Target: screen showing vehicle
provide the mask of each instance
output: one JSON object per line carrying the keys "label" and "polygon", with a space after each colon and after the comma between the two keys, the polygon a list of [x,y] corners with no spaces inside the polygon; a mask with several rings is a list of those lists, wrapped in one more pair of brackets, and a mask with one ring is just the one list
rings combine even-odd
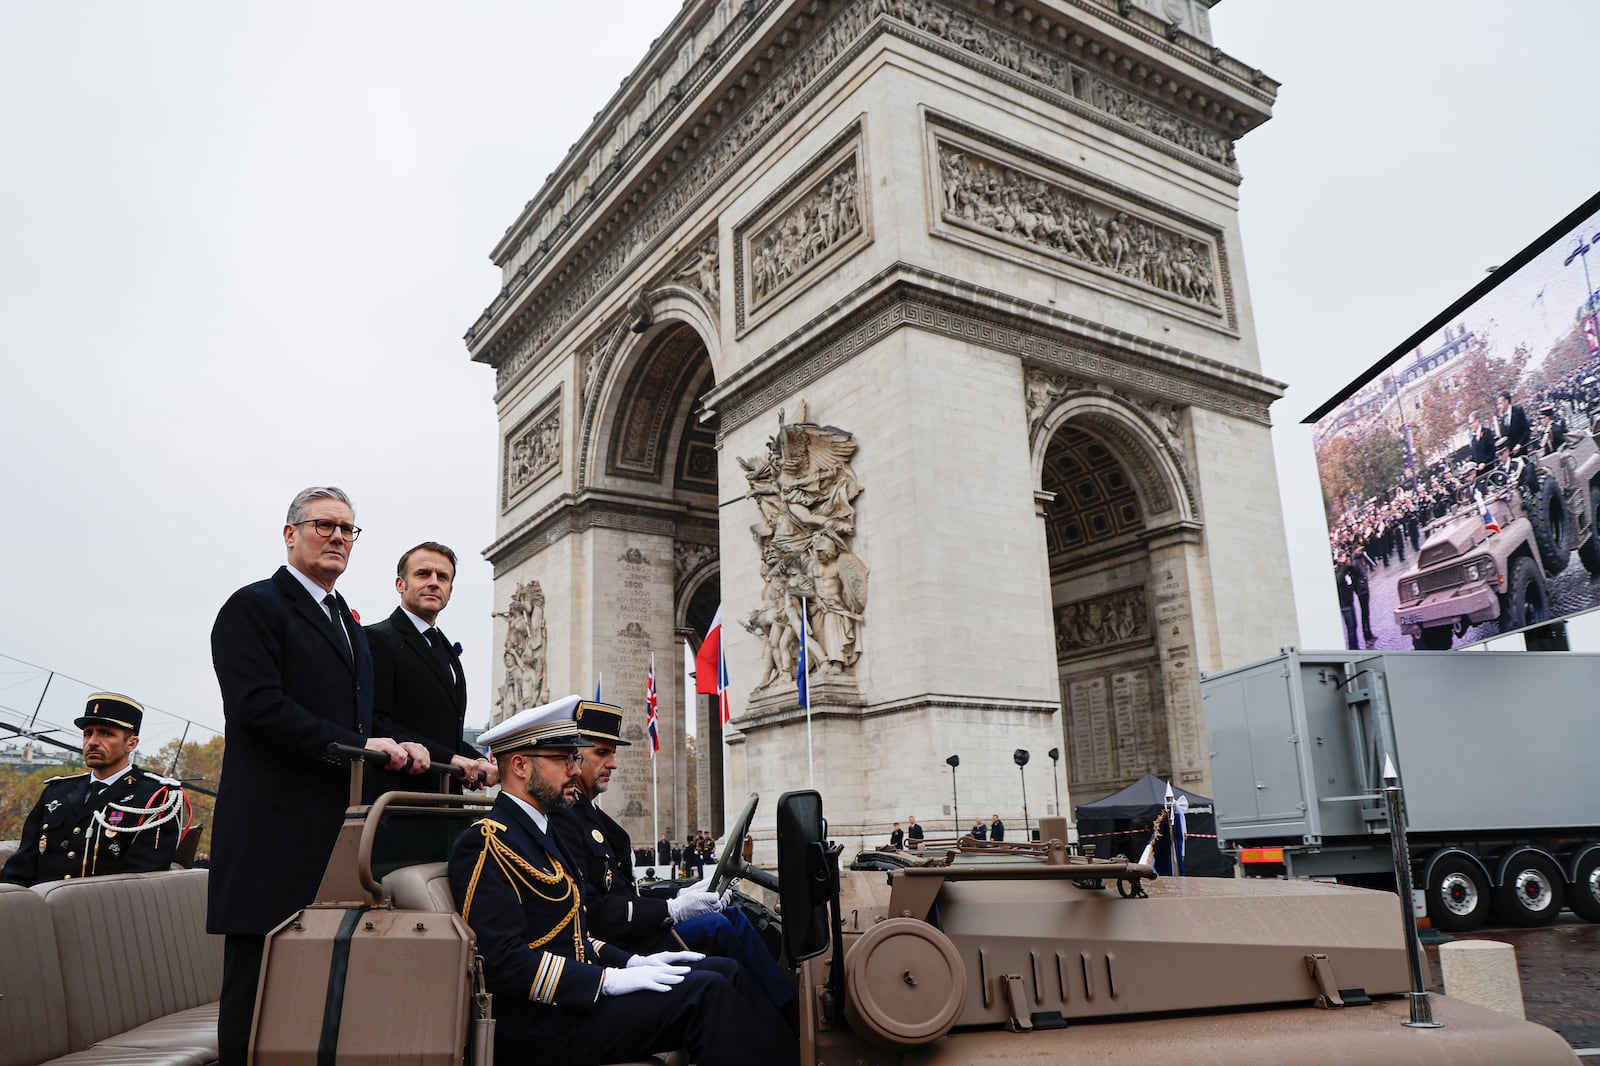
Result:
{"label": "screen showing vehicle", "polygon": [[1313,438],[1330,532],[1330,559],[1347,648],[1448,649],[1566,618],[1600,606],[1600,543],[1595,536],[1600,498],[1600,320],[1600,196],[1594,197],[1558,223],[1312,414]]}

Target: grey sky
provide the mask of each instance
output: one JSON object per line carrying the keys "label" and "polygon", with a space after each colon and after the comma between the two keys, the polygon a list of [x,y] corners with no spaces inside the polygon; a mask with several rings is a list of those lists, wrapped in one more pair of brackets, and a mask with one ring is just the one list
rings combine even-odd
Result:
{"label": "grey sky", "polygon": [[[676,1],[236,4],[9,1],[0,14],[0,354],[0,431],[6,504],[0,535],[8,595],[0,653],[133,694],[164,710],[221,727],[207,634],[221,600],[282,562],[281,517],[291,494],[308,483],[338,483],[353,495],[364,534],[340,589],[369,622],[391,611],[394,559],[418,539],[443,539],[463,556],[455,600],[440,621],[465,647],[476,719],[488,709],[491,573],[478,554],[494,536],[496,439],[491,370],[468,362],[460,336],[499,287],[486,253],[680,6]],[[1292,385],[1276,409],[1278,458],[1305,646],[1339,645],[1305,413],[1596,189],[1600,162],[1589,104],[1598,78],[1582,47],[1595,25],[1588,3],[1223,1],[1212,14],[1219,46],[1285,82],[1274,120],[1241,142],[1244,255],[1265,372]],[[32,705],[43,676],[0,658],[0,709]],[[85,689],[57,682],[48,707],[63,721]]]}

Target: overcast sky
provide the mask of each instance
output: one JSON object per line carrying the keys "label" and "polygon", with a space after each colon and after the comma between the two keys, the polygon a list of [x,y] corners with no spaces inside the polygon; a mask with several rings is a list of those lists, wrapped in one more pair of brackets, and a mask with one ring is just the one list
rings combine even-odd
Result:
{"label": "overcast sky", "polygon": [[[353,2],[214,3],[0,0],[0,439],[6,504],[0,534],[7,603],[0,640],[0,722],[38,701],[46,667],[70,676],[52,683],[45,716],[70,721],[89,685],[127,691],[158,709],[221,728],[207,634],[223,599],[282,563],[281,521],[288,499],[305,484],[337,483],[353,494],[364,533],[339,588],[370,623],[392,610],[394,559],[418,539],[442,539],[462,555],[455,599],[440,621],[465,647],[476,718],[488,713],[491,572],[479,553],[494,538],[497,431],[491,369],[469,362],[460,336],[499,287],[486,253],[678,10],[677,0],[606,0],[605,4]],[[1243,252],[1266,374],[1290,384],[1275,433],[1304,647],[1340,645],[1306,413],[1590,194],[1600,182],[1593,102],[1600,77],[1587,48],[1595,27],[1592,2],[1224,0],[1212,13],[1217,44],[1284,83],[1273,120],[1241,141]],[[146,745],[172,735],[152,718]],[[1219,515],[1207,535],[1229,535]]]}

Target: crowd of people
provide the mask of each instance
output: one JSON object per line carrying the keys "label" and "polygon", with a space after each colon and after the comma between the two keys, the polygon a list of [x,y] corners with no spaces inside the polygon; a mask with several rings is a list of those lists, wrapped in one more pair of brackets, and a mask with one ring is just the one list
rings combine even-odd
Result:
{"label": "crowd of people", "polygon": [[715,840],[707,830],[701,829],[681,844],[674,844],[664,833],[653,848],[643,847],[633,848],[633,860],[637,869],[652,868],[656,877],[664,879],[671,877],[701,877],[706,869],[714,867],[718,857]]}
{"label": "crowd of people", "polygon": [[1428,527],[1477,491],[1478,480],[1500,465],[1524,479],[1532,476],[1532,465],[1520,463],[1561,448],[1573,424],[1591,424],[1590,412],[1600,405],[1600,359],[1592,359],[1536,393],[1526,407],[1506,391],[1497,395],[1493,412],[1473,412],[1466,421],[1467,446],[1416,470],[1374,495],[1354,501],[1330,517],[1329,545],[1348,648],[1376,647],[1370,612],[1370,584],[1372,576],[1393,566],[1402,567],[1419,551]]}

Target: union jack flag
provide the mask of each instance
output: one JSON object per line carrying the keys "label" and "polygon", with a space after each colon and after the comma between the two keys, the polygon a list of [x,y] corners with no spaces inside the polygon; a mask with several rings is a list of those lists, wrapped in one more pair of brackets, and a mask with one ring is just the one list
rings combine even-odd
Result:
{"label": "union jack flag", "polygon": [[654,657],[652,652],[648,669],[646,691],[647,715],[647,729],[652,759],[659,750],[658,703],[654,669]]}

